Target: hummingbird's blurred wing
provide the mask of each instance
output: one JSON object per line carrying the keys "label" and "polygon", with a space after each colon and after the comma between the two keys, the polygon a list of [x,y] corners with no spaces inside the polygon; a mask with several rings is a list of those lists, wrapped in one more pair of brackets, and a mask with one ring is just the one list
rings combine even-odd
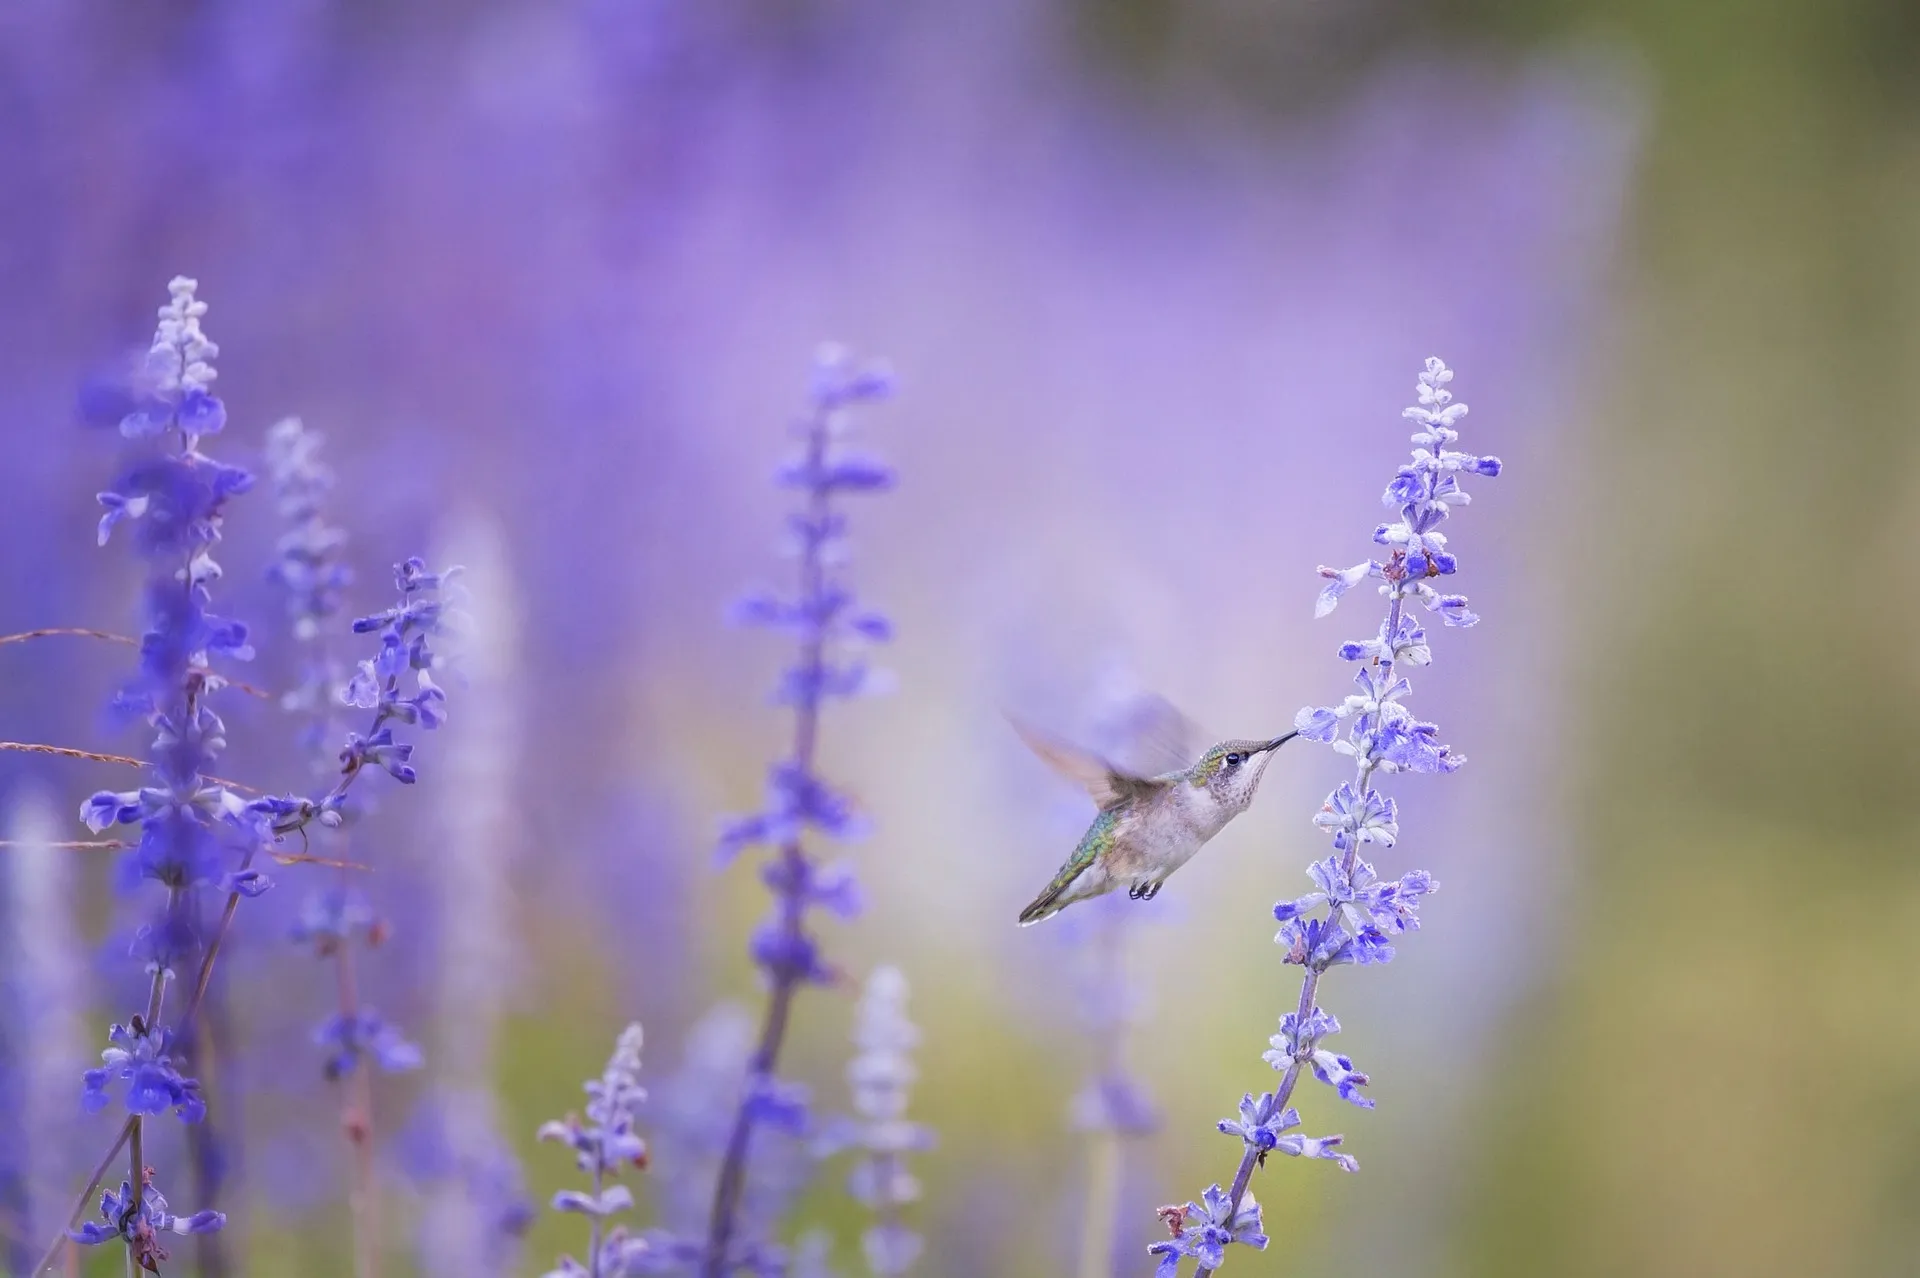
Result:
{"label": "hummingbird's blurred wing", "polygon": [[1196,725],[1165,698],[1154,694],[1140,694],[1121,701],[1102,722],[1098,736],[1114,743],[1110,748],[1126,765],[1149,777],[1183,771],[1191,766],[1205,744]]}
{"label": "hummingbird's blurred wing", "polygon": [[1032,728],[1017,720],[1009,719],[1013,727],[1030,749],[1059,774],[1085,787],[1098,806],[1104,810],[1127,800],[1156,792],[1164,787],[1166,782],[1136,775],[1119,769],[1097,755]]}

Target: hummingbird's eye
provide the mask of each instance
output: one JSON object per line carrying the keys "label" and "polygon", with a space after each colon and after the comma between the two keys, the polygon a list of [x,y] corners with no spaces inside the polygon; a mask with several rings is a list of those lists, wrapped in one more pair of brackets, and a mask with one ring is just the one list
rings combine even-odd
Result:
{"label": "hummingbird's eye", "polygon": [[1243,761],[1244,757],[1240,752],[1233,752],[1225,755],[1225,762],[1230,766],[1234,766],[1239,764]]}

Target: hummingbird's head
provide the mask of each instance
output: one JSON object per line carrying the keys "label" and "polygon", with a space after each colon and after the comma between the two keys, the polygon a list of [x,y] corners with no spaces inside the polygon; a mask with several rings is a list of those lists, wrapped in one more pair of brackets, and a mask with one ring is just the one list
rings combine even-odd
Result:
{"label": "hummingbird's head", "polygon": [[1265,769],[1277,748],[1298,734],[1291,732],[1275,738],[1266,740],[1230,740],[1212,746],[1189,771],[1189,784],[1207,790],[1214,803],[1229,813],[1243,812],[1251,803]]}

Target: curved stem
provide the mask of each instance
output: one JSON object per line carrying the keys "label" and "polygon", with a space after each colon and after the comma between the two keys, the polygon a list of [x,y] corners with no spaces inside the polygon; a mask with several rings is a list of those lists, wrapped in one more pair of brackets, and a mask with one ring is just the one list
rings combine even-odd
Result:
{"label": "curved stem", "polygon": [[776,978],[758,1045],[748,1064],[745,1085],[749,1095],[744,1097],[730,1134],[716,1186],[707,1247],[702,1264],[702,1278],[723,1278],[727,1271],[724,1259],[732,1238],[737,1210],[744,1186],[745,1170],[753,1123],[753,1111],[748,1101],[761,1080],[771,1076],[777,1063],[797,985],[793,978]]}

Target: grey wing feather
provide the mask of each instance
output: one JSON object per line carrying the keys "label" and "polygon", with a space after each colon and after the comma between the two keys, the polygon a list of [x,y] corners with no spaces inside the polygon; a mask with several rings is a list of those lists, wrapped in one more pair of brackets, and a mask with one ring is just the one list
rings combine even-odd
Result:
{"label": "grey wing feather", "polygon": [[1157,776],[1186,770],[1197,757],[1202,744],[1198,728],[1190,719],[1163,697],[1152,694],[1141,694],[1122,701],[1107,719],[1100,735],[1114,743],[1112,749],[1125,763],[1134,766],[1142,775]]}
{"label": "grey wing feather", "polygon": [[1089,751],[1062,741],[1010,718],[1015,730],[1034,753],[1061,775],[1083,786],[1102,810],[1129,800],[1156,792],[1164,786],[1165,782],[1124,771]]}

